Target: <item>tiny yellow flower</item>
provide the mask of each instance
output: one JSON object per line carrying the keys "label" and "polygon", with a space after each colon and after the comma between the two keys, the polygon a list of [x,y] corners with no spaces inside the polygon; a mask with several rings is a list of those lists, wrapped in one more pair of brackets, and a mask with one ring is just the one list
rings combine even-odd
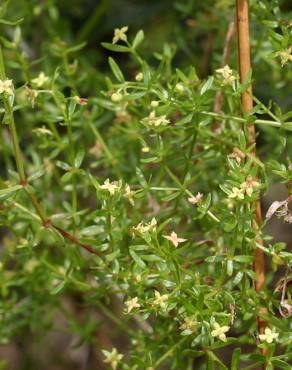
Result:
{"label": "tiny yellow flower", "polygon": [[135,192],[131,190],[130,186],[127,184],[125,187],[125,196],[129,201],[132,204],[130,205],[134,205],[134,200],[133,196],[135,195]]}
{"label": "tiny yellow flower", "polygon": [[133,298],[125,302],[125,304],[127,307],[127,313],[130,313],[133,309],[138,308],[142,307],[141,306],[138,302],[138,298],[136,297]]}
{"label": "tiny yellow flower", "polygon": [[167,239],[176,247],[180,244],[178,243],[182,243],[186,241],[187,241],[187,239],[179,238],[175,232],[173,230],[170,235],[168,235],[162,236],[166,239]]}
{"label": "tiny yellow flower", "polygon": [[226,341],[226,337],[225,333],[229,331],[230,327],[228,326],[223,326],[221,327],[216,321],[213,325],[214,329],[211,333],[211,336],[214,337],[218,337],[220,340],[225,342]]}
{"label": "tiny yellow flower", "polygon": [[183,93],[185,89],[182,83],[177,83],[175,86],[175,91],[178,93]]}
{"label": "tiny yellow flower", "polygon": [[199,192],[196,195],[188,198],[189,203],[193,204],[194,205],[198,203],[202,200],[203,196],[203,194]]}
{"label": "tiny yellow flower", "polygon": [[216,73],[222,77],[222,81],[223,85],[231,85],[235,80],[236,79],[234,75],[233,74],[232,69],[227,65],[226,65],[222,68],[220,68],[216,70]]}
{"label": "tiny yellow flower", "polygon": [[289,47],[289,48],[283,51],[280,51],[276,53],[276,56],[280,57],[282,67],[290,61],[292,61],[292,46]]}
{"label": "tiny yellow flower", "polygon": [[40,72],[40,74],[35,78],[31,80],[33,81],[30,81],[38,87],[38,88],[43,86],[43,85],[49,81],[49,77],[48,77],[43,73],[45,72]]}
{"label": "tiny yellow flower", "polygon": [[114,92],[111,96],[111,100],[114,102],[120,102],[122,99],[122,94],[121,94],[117,92],[115,94]]}
{"label": "tiny yellow flower", "polygon": [[118,364],[122,359],[124,357],[123,354],[118,353],[116,348],[113,348],[111,352],[104,350],[102,351],[106,358],[104,361],[104,363],[109,363],[113,370],[116,370]]}
{"label": "tiny yellow flower", "polygon": [[241,189],[234,187],[232,189],[231,195],[230,193],[228,197],[231,198],[244,199],[244,189],[240,188]]}
{"label": "tiny yellow flower", "polygon": [[150,106],[153,108],[155,108],[159,106],[159,101],[157,101],[153,100],[152,102],[151,100]]}
{"label": "tiny yellow flower", "polygon": [[114,31],[114,36],[112,42],[114,44],[121,40],[126,42],[127,41],[127,37],[126,33],[128,30],[128,26],[125,26],[120,29],[116,28]]}
{"label": "tiny yellow flower", "polygon": [[139,82],[140,81],[142,81],[144,77],[142,72],[138,73],[135,77],[135,80]]}
{"label": "tiny yellow flower", "polygon": [[149,126],[154,126],[156,127],[160,126],[164,126],[170,123],[170,122],[166,117],[166,115],[158,116],[157,117],[155,111],[151,111],[148,117],[145,118],[141,121],[151,125]]}
{"label": "tiny yellow flower", "polygon": [[279,333],[276,333],[273,329],[273,332],[269,327],[265,328],[265,333],[263,334],[259,334],[259,339],[262,341],[264,341],[270,344],[271,343],[275,340],[273,339],[277,339],[279,335]]}
{"label": "tiny yellow flower", "polygon": [[147,145],[146,147],[142,147],[142,151],[143,153],[147,153],[151,150],[150,149]]}
{"label": "tiny yellow flower", "polygon": [[113,195],[120,189],[121,185],[121,183],[116,181],[112,182],[109,181],[109,179],[106,179],[103,185],[100,186],[100,189],[105,190],[106,190],[112,195]]}
{"label": "tiny yellow flower", "polygon": [[248,196],[251,196],[254,190],[254,188],[258,187],[260,184],[259,182],[255,180],[250,176],[248,176],[245,182],[243,182],[240,186],[240,188],[244,193],[245,191]]}
{"label": "tiny yellow flower", "polygon": [[155,299],[153,303],[154,305],[158,305],[159,306],[163,309],[166,309],[168,300],[168,295],[166,294],[161,295],[160,292],[159,292],[155,290]]}
{"label": "tiny yellow flower", "polygon": [[195,332],[197,328],[198,323],[190,317],[186,317],[185,319],[184,317],[184,322],[180,327],[181,330],[188,330],[192,332]]}
{"label": "tiny yellow flower", "polygon": [[132,228],[134,234],[136,233],[141,234],[145,234],[143,233],[154,231],[156,230],[157,222],[155,218],[151,218],[153,219],[148,223],[140,222],[137,226]]}
{"label": "tiny yellow flower", "polygon": [[5,79],[7,80],[0,80],[0,94],[4,94],[5,93],[10,96],[11,95],[13,95],[13,85],[12,80]]}

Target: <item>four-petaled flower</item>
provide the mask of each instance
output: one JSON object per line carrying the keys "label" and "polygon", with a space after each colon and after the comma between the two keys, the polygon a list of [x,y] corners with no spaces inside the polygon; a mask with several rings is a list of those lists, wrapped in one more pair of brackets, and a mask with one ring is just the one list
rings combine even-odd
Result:
{"label": "four-petaled flower", "polygon": [[123,354],[118,353],[117,349],[113,347],[112,352],[105,350],[102,351],[106,358],[104,361],[105,363],[109,363],[113,370],[116,370],[118,364],[122,359],[124,357]]}
{"label": "four-petaled flower", "polygon": [[226,341],[226,337],[225,333],[229,331],[230,327],[228,326],[221,326],[216,322],[213,324],[214,330],[212,330],[211,335],[213,337],[218,337],[220,340],[225,342]]}
{"label": "four-petaled flower", "polygon": [[113,195],[120,189],[121,183],[116,181],[112,182],[109,181],[109,179],[106,179],[103,185],[100,186],[100,189],[105,190],[106,190],[112,195]]}
{"label": "four-petaled flower", "polygon": [[30,81],[38,87],[42,87],[47,81],[48,83],[49,78],[50,77],[48,77],[43,73],[45,72],[40,72],[38,76],[38,77],[35,78]]}
{"label": "four-petaled flower", "polygon": [[126,33],[128,30],[128,26],[125,26],[120,29],[116,28],[114,31],[114,36],[112,42],[114,44],[121,40],[126,42],[127,41],[127,37]]}
{"label": "four-petaled flower", "polygon": [[8,95],[13,95],[13,85],[12,80],[5,79],[7,80],[0,80],[0,94],[6,93]]}
{"label": "four-petaled flower", "polygon": [[281,51],[278,52],[277,51],[276,56],[280,57],[281,63],[282,68],[284,65],[290,61],[292,61],[292,47],[291,45],[288,49]]}
{"label": "four-petaled flower", "polygon": [[243,198],[244,200],[244,189],[240,188],[241,189],[234,187],[233,187],[231,192],[228,197],[231,198],[237,198],[242,200]]}
{"label": "four-petaled flower", "polygon": [[161,295],[160,292],[159,292],[155,290],[155,300],[153,302],[154,305],[158,305],[159,306],[163,309],[166,309],[168,300],[168,295],[166,294]]}
{"label": "four-petaled flower", "polygon": [[235,80],[236,79],[234,75],[233,74],[232,69],[227,65],[226,65],[222,68],[220,68],[216,70],[216,73],[222,76],[222,81],[223,85],[228,85],[232,84]]}
{"label": "four-petaled flower", "polygon": [[133,298],[125,302],[125,304],[127,307],[127,313],[129,313],[133,310],[132,309],[136,308],[140,308],[141,306],[138,302],[138,298],[136,297]]}
{"label": "four-petaled flower", "polygon": [[180,239],[174,231],[172,231],[170,235],[165,235],[163,236],[164,238],[169,240],[176,248],[180,242],[181,243],[187,241],[187,239],[181,238]]}
{"label": "four-petaled flower", "polygon": [[183,330],[190,330],[188,331],[192,332],[196,331],[198,324],[197,322],[190,317],[186,317],[185,319],[184,317],[184,323],[181,324],[180,329]]}
{"label": "four-petaled flower", "polygon": [[194,196],[190,197],[189,196],[188,200],[190,203],[194,205],[198,203],[202,200],[203,196],[203,194],[199,192]]}
{"label": "four-petaled flower", "polygon": [[273,340],[278,338],[279,334],[280,333],[276,333],[273,329],[273,332],[270,328],[266,327],[265,330],[264,334],[259,334],[259,339],[262,341],[264,341],[270,344],[271,342],[272,344]]}

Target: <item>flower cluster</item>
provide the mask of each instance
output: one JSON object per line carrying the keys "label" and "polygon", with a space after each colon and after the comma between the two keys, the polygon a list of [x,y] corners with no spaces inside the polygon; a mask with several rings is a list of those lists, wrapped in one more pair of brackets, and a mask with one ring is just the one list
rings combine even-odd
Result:
{"label": "flower cluster", "polygon": [[156,116],[156,112],[155,111],[151,111],[148,117],[146,117],[142,119],[142,123],[145,123],[149,125],[150,126],[158,127],[161,126],[165,126],[169,124],[170,123],[169,119],[166,118],[166,115]]}
{"label": "flower cluster", "polygon": [[143,235],[143,234],[151,232],[156,231],[157,222],[155,218],[151,218],[153,219],[151,221],[147,223],[141,222],[136,226],[132,228],[133,235]]}
{"label": "flower cluster", "polygon": [[291,46],[285,50],[280,51],[276,52],[276,56],[280,57],[282,67],[289,62],[291,62],[292,60],[292,46]]}
{"label": "flower cluster", "polygon": [[216,70],[217,76],[218,74],[221,78],[222,84],[225,85],[232,85],[236,78],[233,73],[232,69],[227,65],[225,65],[225,66]]}
{"label": "flower cluster", "polygon": [[246,180],[247,181],[242,182],[239,188],[234,187],[233,186],[232,191],[229,195],[229,198],[233,198],[243,200],[245,196],[245,194],[249,196],[249,197],[253,194],[254,190],[260,186],[260,183],[256,180],[254,179],[250,176],[248,176]]}
{"label": "flower cluster", "polygon": [[9,96],[13,95],[13,85],[12,80],[7,79],[5,80],[0,80],[0,94],[7,94]]}

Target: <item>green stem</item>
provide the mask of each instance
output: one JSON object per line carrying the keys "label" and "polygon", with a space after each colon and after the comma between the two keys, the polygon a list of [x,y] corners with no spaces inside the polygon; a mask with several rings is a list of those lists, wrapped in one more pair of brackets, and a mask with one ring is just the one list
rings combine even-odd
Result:
{"label": "green stem", "polygon": [[184,337],[175,344],[163,355],[157,360],[153,367],[154,369],[156,368],[163,362],[182,344],[187,340],[187,337]]}
{"label": "green stem", "polygon": [[[292,130],[292,122],[286,122],[272,121],[268,120],[256,119],[253,123],[267,126],[280,127],[288,130]],[[223,120],[228,119],[239,122],[246,122],[246,119],[244,118],[227,115],[219,114],[213,112],[201,111],[199,113],[213,117]]]}
{"label": "green stem", "polygon": [[[8,117],[8,121],[12,139],[15,160],[17,169],[21,184],[23,185],[24,189],[29,197],[37,213],[42,220],[43,224],[47,224],[47,219],[42,207],[39,203],[34,195],[26,189],[27,181],[20,149],[18,136],[14,118],[13,109],[9,97],[5,96],[5,92],[3,95],[3,100],[6,114]],[[6,80],[6,76],[4,62],[2,49],[0,46],[0,77],[2,80]]]}

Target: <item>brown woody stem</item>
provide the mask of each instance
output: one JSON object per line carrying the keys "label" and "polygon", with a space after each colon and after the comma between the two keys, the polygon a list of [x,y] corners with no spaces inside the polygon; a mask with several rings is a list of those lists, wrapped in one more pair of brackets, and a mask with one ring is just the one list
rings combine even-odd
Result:
{"label": "brown woody stem", "polygon": [[[237,20],[238,53],[239,74],[241,83],[245,81],[251,70],[250,44],[249,29],[249,5],[248,0],[236,0]],[[264,253],[261,249],[257,248],[255,252],[254,261],[254,270],[256,274],[255,289],[258,293],[261,290],[265,282],[265,264]],[[243,113],[245,114],[250,112],[253,107],[252,88],[251,83],[247,90],[243,92],[241,97]],[[262,219],[260,201],[257,201],[254,223],[253,227],[256,233],[258,233],[259,229],[258,225],[260,224]],[[254,145],[256,142],[256,133],[254,124],[248,124],[249,137],[248,140],[250,145]],[[258,329],[259,333],[263,333],[267,323],[259,317],[257,318],[258,324]],[[266,313],[266,308],[260,306],[259,313]],[[263,243],[262,239],[259,236],[257,242],[262,245]],[[256,148],[252,154],[256,155]]]}

